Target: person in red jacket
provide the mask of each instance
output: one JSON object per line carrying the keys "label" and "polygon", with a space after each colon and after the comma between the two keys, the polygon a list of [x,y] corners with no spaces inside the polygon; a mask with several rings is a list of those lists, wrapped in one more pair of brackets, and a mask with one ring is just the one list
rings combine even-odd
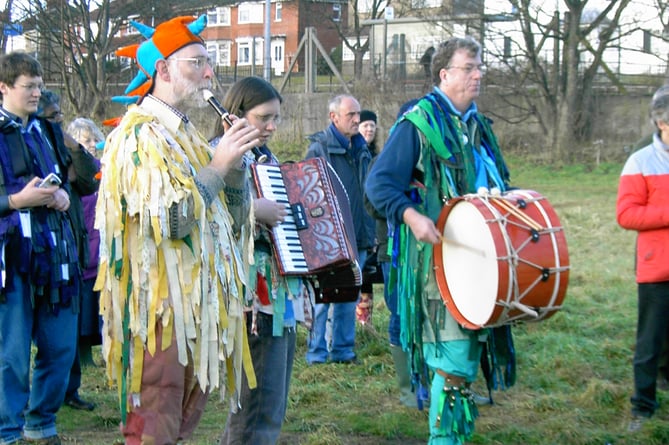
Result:
{"label": "person in red jacket", "polygon": [[657,129],[650,144],[632,154],[625,164],[620,178],[616,208],[617,220],[621,227],[638,232],[636,248],[636,281],[638,285],[638,311],[636,345],[633,365],[634,373],[634,393],[631,399],[632,419],[628,428],[629,433],[639,431],[646,420],[652,416],[657,408],[656,387],[659,360],[662,352],[663,343],[669,338],[669,235],[669,139],[669,91],[658,91],[652,98],[649,117]]}

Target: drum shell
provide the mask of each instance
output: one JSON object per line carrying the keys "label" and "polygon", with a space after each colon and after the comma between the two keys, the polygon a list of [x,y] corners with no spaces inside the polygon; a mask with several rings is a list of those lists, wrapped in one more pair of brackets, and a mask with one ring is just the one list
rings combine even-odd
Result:
{"label": "drum shell", "polygon": [[[564,231],[553,208],[543,196],[533,190],[514,190],[494,199],[487,195],[465,195],[449,201],[442,210],[436,224],[437,228],[444,236],[445,242],[435,245],[434,252],[435,277],[443,300],[453,317],[466,328],[473,329],[498,326],[519,321],[539,321],[549,318],[560,309],[566,294],[569,272],[569,262],[567,244]],[[488,233],[481,233],[482,237],[490,239],[489,245],[485,245],[488,254],[494,255],[496,277],[488,276],[475,277],[474,280],[497,280],[496,290],[480,295],[474,288],[471,292],[466,286],[449,285],[449,273],[446,269],[448,261],[453,261],[449,256],[449,242],[456,246],[459,242],[456,234],[460,231],[472,231],[470,223],[459,227],[462,221],[451,215],[458,213],[457,206],[471,206],[466,213],[479,215]],[[458,264],[458,268],[477,270],[477,264]],[[482,309],[473,315],[470,303]],[[528,223],[539,225],[539,230],[533,231]],[[525,202],[525,207],[521,209],[519,203]],[[513,207],[512,212],[508,210],[509,205]]]}

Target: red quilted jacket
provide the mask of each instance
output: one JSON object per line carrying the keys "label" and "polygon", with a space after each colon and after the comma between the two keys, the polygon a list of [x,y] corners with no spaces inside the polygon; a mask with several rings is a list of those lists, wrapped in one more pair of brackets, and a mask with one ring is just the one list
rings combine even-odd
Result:
{"label": "red quilted jacket", "polygon": [[636,255],[636,283],[648,283],[669,281],[669,148],[655,134],[653,143],[632,154],[623,168],[619,185],[616,210],[617,220],[621,227],[638,232]]}

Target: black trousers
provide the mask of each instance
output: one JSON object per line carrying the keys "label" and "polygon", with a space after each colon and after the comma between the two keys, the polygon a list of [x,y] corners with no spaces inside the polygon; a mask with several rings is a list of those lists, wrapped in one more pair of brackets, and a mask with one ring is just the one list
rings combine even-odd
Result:
{"label": "black trousers", "polygon": [[648,417],[652,416],[658,406],[656,399],[656,384],[660,357],[663,351],[663,344],[669,340],[669,281],[655,283],[639,283],[638,288],[638,312],[636,346],[633,365],[634,369],[634,394],[631,399],[633,414]]}

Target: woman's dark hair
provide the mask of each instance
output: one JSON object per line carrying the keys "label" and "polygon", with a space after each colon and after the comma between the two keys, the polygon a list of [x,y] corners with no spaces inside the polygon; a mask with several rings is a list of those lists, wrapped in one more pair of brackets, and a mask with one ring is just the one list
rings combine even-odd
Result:
{"label": "woman's dark hair", "polygon": [[244,117],[247,111],[256,106],[274,99],[278,99],[281,104],[282,97],[272,84],[259,77],[247,77],[238,81],[230,87],[223,100],[223,105],[230,113],[240,117]]}
{"label": "woman's dark hair", "polygon": [[[261,78],[252,76],[244,78],[233,84],[227,92],[223,100],[223,106],[228,112],[241,118],[245,116],[246,112],[256,106],[274,99],[278,99],[281,104],[283,99],[273,85]],[[214,138],[218,137],[224,133],[224,128],[222,119],[218,119],[214,131]]]}

